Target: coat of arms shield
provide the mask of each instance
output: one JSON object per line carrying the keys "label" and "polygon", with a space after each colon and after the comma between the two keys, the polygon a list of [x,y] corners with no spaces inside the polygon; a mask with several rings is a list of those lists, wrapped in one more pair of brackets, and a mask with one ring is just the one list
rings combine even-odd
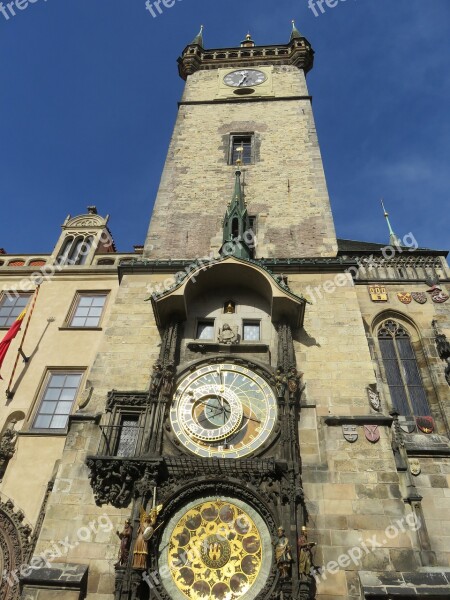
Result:
{"label": "coat of arms shield", "polygon": [[423,433],[430,434],[434,432],[435,426],[433,418],[429,416],[423,416],[419,417],[416,417],[416,422],[419,429],[419,430],[423,432]]}
{"label": "coat of arms shield", "polygon": [[399,292],[397,295],[398,299],[404,304],[410,304],[412,301],[412,294],[407,292],[403,293]]}
{"label": "coat of arms shield", "polygon": [[417,430],[416,429],[416,422],[413,416],[399,416],[398,419],[399,425],[402,430],[406,433],[412,433]]}
{"label": "coat of arms shield", "polygon": [[342,425],[342,428],[344,437],[348,442],[353,443],[357,441],[358,437],[357,426],[355,425],[351,425],[347,424],[349,425]]}
{"label": "coat of arms shield", "polygon": [[364,425],[364,431],[366,439],[372,443],[374,443],[378,442],[380,438],[380,434],[379,427],[376,425]]}
{"label": "coat of arms shield", "polygon": [[416,302],[420,304],[424,304],[427,303],[428,299],[425,292],[412,292],[411,296],[415,301]]}

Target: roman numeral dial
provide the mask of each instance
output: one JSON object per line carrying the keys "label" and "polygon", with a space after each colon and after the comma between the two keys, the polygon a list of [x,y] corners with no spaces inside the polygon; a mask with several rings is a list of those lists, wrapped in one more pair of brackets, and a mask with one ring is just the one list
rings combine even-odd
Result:
{"label": "roman numeral dial", "polygon": [[271,387],[263,378],[249,369],[238,365],[223,363],[218,365],[207,365],[190,374],[181,381],[176,391],[170,413],[172,429],[179,440],[186,448],[198,456],[207,457],[237,458],[251,454],[261,447],[271,435],[277,418],[277,402]]}

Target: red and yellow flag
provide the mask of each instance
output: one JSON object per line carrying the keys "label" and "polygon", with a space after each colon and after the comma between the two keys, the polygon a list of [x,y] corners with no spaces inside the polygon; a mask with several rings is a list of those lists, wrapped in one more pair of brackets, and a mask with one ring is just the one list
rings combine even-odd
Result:
{"label": "red and yellow flag", "polygon": [[[2,365],[10,345],[12,341],[20,330],[24,318],[26,313],[26,308],[17,318],[8,331],[4,337],[0,342],[0,370]],[[0,375],[0,379],[4,379]]]}

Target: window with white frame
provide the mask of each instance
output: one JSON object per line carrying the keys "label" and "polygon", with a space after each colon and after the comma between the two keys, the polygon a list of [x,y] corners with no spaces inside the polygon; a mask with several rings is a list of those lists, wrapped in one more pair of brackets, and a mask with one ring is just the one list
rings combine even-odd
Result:
{"label": "window with white frame", "polygon": [[41,396],[39,408],[34,420],[33,429],[56,430],[63,430],[67,427],[68,418],[72,410],[73,405],[79,389],[83,375],[83,371],[50,371],[47,378],[46,384]]}
{"label": "window with white frame", "polygon": [[17,294],[13,291],[8,293],[4,294],[0,300],[0,327],[9,328],[17,319],[17,318],[23,311],[25,309],[32,294],[30,293],[23,293]]}
{"label": "window with white frame", "polygon": [[196,339],[205,340],[214,340],[214,320],[202,320],[197,323]]}
{"label": "window with white frame", "polygon": [[79,292],[75,300],[74,307],[69,316],[68,322],[68,326],[72,328],[95,328],[99,327],[100,322],[106,301],[107,296],[107,292]]}
{"label": "window with white frame", "polygon": [[243,321],[243,341],[260,341],[261,337],[261,326],[259,321]]}

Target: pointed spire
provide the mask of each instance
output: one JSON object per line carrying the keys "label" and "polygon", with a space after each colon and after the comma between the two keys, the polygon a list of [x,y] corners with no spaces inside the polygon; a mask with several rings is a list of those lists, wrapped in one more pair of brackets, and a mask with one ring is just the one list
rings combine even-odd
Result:
{"label": "pointed spire", "polygon": [[302,36],[298,30],[295,25],[295,21],[293,19],[292,21],[292,29],[290,41],[292,41],[295,39],[301,39],[302,37]]}
{"label": "pointed spire", "polygon": [[204,27],[202,24],[199,32],[192,42],[191,45],[197,45],[201,47],[203,47],[203,33]]}
{"label": "pointed spire", "polygon": [[386,211],[383,198],[382,200],[381,198],[381,203],[388,226],[390,237],[390,244],[393,246],[401,247],[401,242],[394,232],[391,225],[389,218],[389,213]]}
{"label": "pointed spire", "polygon": [[241,182],[241,172],[238,167],[235,173],[236,178],[235,181],[234,197],[233,198],[232,205],[235,204],[242,213],[246,212],[246,207]]}
{"label": "pointed spire", "polygon": [[223,244],[220,253],[224,256],[232,255],[240,258],[249,259],[251,256],[251,251],[247,241],[248,233],[250,229],[250,224],[241,179],[241,172],[238,165],[235,175],[235,184],[233,197],[227,208],[223,224]]}

